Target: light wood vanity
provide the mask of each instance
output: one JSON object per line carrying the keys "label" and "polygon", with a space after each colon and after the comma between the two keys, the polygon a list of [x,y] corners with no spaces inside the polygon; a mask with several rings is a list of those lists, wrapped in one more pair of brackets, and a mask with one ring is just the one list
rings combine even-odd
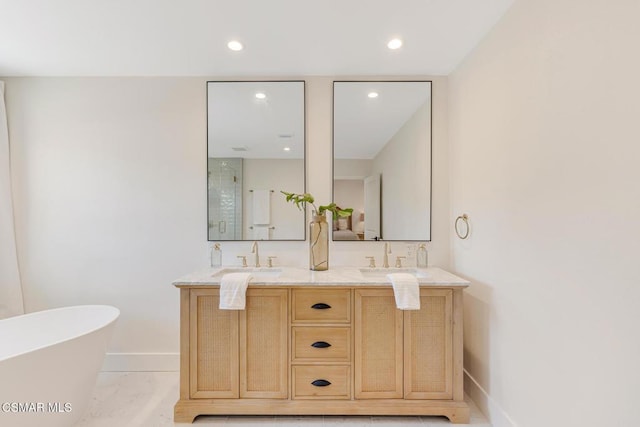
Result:
{"label": "light wood vanity", "polygon": [[180,289],[181,307],[181,343],[180,400],[175,404],[175,422],[192,422],[197,415],[213,414],[238,415],[444,415],[454,423],[468,423],[469,409],[463,400],[462,295],[466,282],[438,269],[428,269],[434,275],[455,278],[451,283],[421,283],[421,310],[403,311],[396,308],[393,290],[389,284],[366,280],[355,284],[353,276],[338,282],[339,272],[327,273],[324,279],[316,274],[305,281],[290,282],[276,279],[271,283],[251,283],[247,293],[246,310],[219,310],[219,283],[207,282],[207,276],[173,282]]}

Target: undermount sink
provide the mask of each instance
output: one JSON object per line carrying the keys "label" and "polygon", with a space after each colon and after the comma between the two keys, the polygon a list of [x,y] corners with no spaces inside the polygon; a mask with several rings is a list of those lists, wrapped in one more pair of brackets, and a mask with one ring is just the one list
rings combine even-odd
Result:
{"label": "undermount sink", "polygon": [[238,267],[236,268],[223,268],[211,276],[214,278],[222,278],[224,275],[232,273],[251,273],[253,278],[257,280],[262,279],[271,278],[275,278],[279,277],[283,270],[279,268],[257,267]]}
{"label": "undermount sink", "polygon": [[418,278],[423,278],[427,277],[427,273],[423,271],[413,268],[370,268],[359,268],[359,272],[365,277],[370,278],[386,278],[387,275],[393,273],[405,273],[410,274]]}

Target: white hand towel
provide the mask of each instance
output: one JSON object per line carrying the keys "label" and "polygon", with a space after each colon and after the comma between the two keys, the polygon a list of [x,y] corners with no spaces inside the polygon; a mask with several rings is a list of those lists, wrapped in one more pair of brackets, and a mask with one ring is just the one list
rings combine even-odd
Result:
{"label": "white hand towel", "polygon": [[403,310],[420,310],[420,295],[419,284],[416,277],[407,273],[393,273],[386,276],[392,282],[396,304],[397,308]]}
{"label": "white hand towel", "polygon": [[251,273],[230,273],[224,275],[221,280],[220,289],[220,300],[219,309],[236,310],[245,310],[246,300],[245,296],[249,281],[252,277]]}
{"label": "white hand towel", "polygon": [[259,226],[254,226],[253,231],[253,239],[256,240],[268,240],[270,239],[269,226],[261,226],[257,225]]}
{"label": "white hand towel", "polygon": [[253,207],[252,211],[253,215],[253,225],[270,225],[270,190],[253,190]]}

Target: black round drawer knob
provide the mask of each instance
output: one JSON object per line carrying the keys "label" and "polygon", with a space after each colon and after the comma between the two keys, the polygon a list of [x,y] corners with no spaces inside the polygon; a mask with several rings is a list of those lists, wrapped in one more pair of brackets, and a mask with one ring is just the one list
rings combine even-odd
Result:
{"label": "black round drawer knob", "polygon": [[311,344],[311,346],[315,348],[326,348],[331,347],[331,344],[327,342],[323,341],[318,341]]}
{"label": "black round drawer knob", "polygon": [[317,379],[310,383],[314,386],[319,387],[323,387],[331,385],[331,384],[332,383],[327,380],[321,379]]}
{"label": "black round drawer knob", "polygon": [[331,307],[331,306],[325,303],[316,303],[311,306],[312,309],[320,309],[318,310],[325,309],[330,309]]}

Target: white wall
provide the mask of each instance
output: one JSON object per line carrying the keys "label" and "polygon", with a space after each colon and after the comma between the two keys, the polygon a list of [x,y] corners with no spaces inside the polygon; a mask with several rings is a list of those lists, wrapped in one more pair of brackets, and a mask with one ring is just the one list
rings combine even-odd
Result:
{"label": "white wall", "polygon": [[6,82],[16,217],[17,241],[27,311],[76,304],[106,303],[116,305],[122,311],[110,352],[152,353],[175,352],[178,345],[178,304],[176,291],[168,285],[169,279],[202,265],[206,225],[205,191],[205,133],[203,84],[200,79],[39,78],[7,78]]}
{"label": "white wall", "polygon": [[[27,311],[74,304],[101,303],[117,305],[122,311],[109,351],[108,369],[177,369],[178,339],[178,293],[170,281],[208,265],[206,214],[206,145],[205,78],[35,78],[5,78],[19,257],[23,275]],[[307,188],[322,204],[331,201],[331,145],[332,77],[308,77],[307,82]],[[445,268],[449,266],[449,223],[446,78],[434,78],[434,204],[433,241],[430,245],[430,261]],[[330,245],[330,265],[365,264],[365,255],[382,255],[382,244],[373,242],[337,242]],[[308,266],[308,242],[261,242],[261,256],[277,255],[279,264]],[[250,253],[250,242],[222,243],[223,262],[237,264],[236,255]],[[394,254],[406,250],[405,244],[394,243]],[[394,77],[380,76],[384,81]]]}
{"label": "white wall", "polygon": [[363,179],[371,174],[371,166],[372,160],[366,159],[337,159],[334,163],[334,176],[338,179],[343,179],[358,178]]}
{"label": "white wall", "polygon": [[244,177],[243,192],[245,210],[243,217],[245,239],[252,239],[253,231],[249,227],[253,225],[253,198],[250,190],[273,190],[270,201],[270,227],[275,227],[270,232],[270,239],[304,239],[306,226],[299,212],[292,204],[287,202],[281,191],[300,193],[304,192],[304,161],[300,159],[244,159],[243,173]]}
{"label": "white wall", "polygon": [[638,426],[637,397],[640,375],[636,365],[640,357],[639,323],[640,277],[638,270],[640,251],[640,126],[640,58],[638,54],[640,3],[634,0],[606,1],[519,0],[450,79],[450,104],[452,216],[469,213],[472,234],[467,241],[453,240],[453,270],[474,281],[465,296],[465,368],[487,394],[470,380],[467,389],[491,416],[494,426]]}
{"label": "white wall", "polygon": [[[430,170],[424,167],[426,158],[427,165],[431,163],[431,153],[427,143],[431,137],[431,127],[424,124],[430,122],[431,107],[429,103],[424,103],[385,145],[372,161],[372,173],[377,173],[381,175],[381,195],[382,205],[381,214],[383,238],[395,240],[410,239],[412,235],[425,240],[429,240],[430,219],[429,214],[430,194]],[[403,205],[403,210],[397,207]]]}
{"label": "white wall", "polygon": [[343,180],[334,180],[334,202],[339,206],[345,208],[350,208],[354,209],[354,216],[356,210],[362,212],[364,208],[364,183],[362,179],[345,179]]}

